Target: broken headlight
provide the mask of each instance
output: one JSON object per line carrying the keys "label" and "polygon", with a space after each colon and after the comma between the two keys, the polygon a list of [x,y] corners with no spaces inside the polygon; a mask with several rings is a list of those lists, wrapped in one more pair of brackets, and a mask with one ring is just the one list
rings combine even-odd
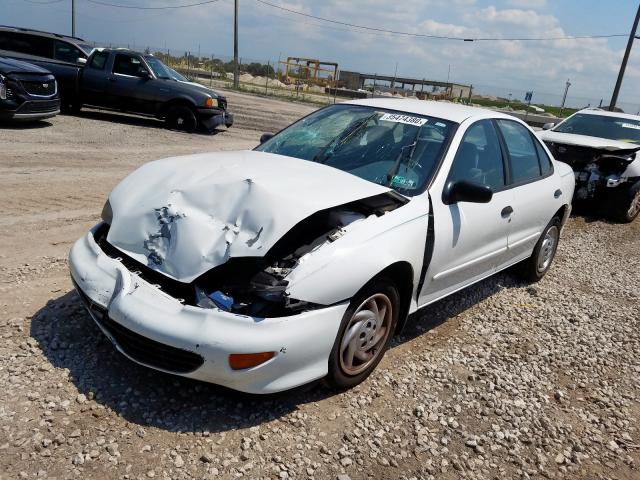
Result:
{"label": "broken headlight", "polygon": [[101,213],[101,217],[104,222],[109,225],[111,225],[113,217],[113,214],[109,199],[108,198],[104,205]]}

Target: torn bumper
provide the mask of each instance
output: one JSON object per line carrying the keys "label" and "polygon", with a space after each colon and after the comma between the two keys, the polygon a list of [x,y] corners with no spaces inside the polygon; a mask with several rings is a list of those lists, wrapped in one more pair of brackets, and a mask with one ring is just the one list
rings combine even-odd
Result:
{"label": "torn bumper", "polygon": [[[323,377],[327,374],[329,355],[348,304],[344,303],[287,317],[262,319],[232,314],[227,312],[184,305],[128,270],[118,261],[107,256],[96,243],[93,236],[97,226],[85,236],[77,241],[70,252],[69,263],[72,279],[95,321],[120,352],[137,363],[159,370],[221,385],[249,393],[270,393],[289,389]],[[258,366],[244,370],[232,370],[227,362],[231,353],[252,353],[275,351],[274,358]]]}

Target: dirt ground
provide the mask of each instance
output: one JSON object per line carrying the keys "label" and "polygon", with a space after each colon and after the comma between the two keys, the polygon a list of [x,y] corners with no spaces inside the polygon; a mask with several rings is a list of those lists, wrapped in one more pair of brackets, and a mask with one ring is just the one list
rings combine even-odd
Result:
{"label": "dirt ground", "polygon": [[212,136],[168,131],[156,120],[87,109],[78,116],[61,116],[31,125],[0,128],[0,394],[0,478],[238,478],[515,478],[638,479],[640,456],[640,219],[631,225],[615,225],[596,219],[573,217],[565,230],[556,262],[549,275],[538,285],[524,285],[510,273],[503,273],[442,301],[414,317],[367,383],[340,394],[318,385],[273,397],[253,397],[145,369],[120,356],[92,323],[72,289],[65,258],[73,242],[97,222],[107,194],[121,179],[148,160],[192,153],[253,148],[264,131],[276,131],[313,110],[313,106],[226,92],[237,124]]}

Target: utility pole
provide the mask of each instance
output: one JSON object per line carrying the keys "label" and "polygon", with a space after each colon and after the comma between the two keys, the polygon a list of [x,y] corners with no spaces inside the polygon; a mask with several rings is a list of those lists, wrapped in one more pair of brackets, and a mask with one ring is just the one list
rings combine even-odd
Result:
{"label": "utility pole", "polygon": [[628,60],[636,34],[637,29],[640,18],[640,6],[639,4],[638,9],[630,35],[618,76],[617,80],[612,97],[609,107],[609,111],[613,111],[616,105],[618,98],[619,93],[622,83]]}
{"label": "utility pole", "polygon": [[238,51],[238,18],[239,8],[238,4],[239,0],[234,0],[234,82],[233,84],[235,89],[239,88],[239,74]]}
{"label": "utility pole", "polygon": [[76,33],[75,32],[75,0],[71,0],[71,33],[72,31],[71,36],[75,38]]}
{"label": "utility pole", "polygon": [[568,79],[566,83],[566,85],[564,93],[560,110],[560,114],[562,114],[563,110],[564,109],[567,96],[569,87],[571,86],[570,79]]}

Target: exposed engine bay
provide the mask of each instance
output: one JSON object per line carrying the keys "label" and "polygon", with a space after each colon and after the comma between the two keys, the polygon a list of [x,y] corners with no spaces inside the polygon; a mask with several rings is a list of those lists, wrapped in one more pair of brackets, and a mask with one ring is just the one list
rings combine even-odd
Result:
{"label": "exposed engine bay", "polygon": [[634,147],[626,149],[617,149],[604,147],[600,148],[545,141],[547,146],[556,159],[570,165],[575,173],[576,186],[574,200],[587,200],[595,198],[598,194],[608,189],[617,187],[625,183],[638,181],[638,176],[628,171],[628,167],[638,158],[640,147]]}
{"label": "exposed engine bay", "polygon": [[231,257],[224,263],[213,268],[189,283],[177,281],[143,264],[116,248],[106,240],[110,226],[105,223],[95,234],[95,240],[105,253],[121,262],[132,272],[178,300],[182,303],[203,308],[215,308],[242,315],[262,317],[289,316],[318,306],[291,298],[287,292],[288,281],[286,277],[310,255],[325,245],[336,241],[347,233],[350,226],[373,217],[379,217],[407,203],[408,199],[394,192],[388,192],[319,211],[302,220],[283,236],[262,257],[250,256]]}

